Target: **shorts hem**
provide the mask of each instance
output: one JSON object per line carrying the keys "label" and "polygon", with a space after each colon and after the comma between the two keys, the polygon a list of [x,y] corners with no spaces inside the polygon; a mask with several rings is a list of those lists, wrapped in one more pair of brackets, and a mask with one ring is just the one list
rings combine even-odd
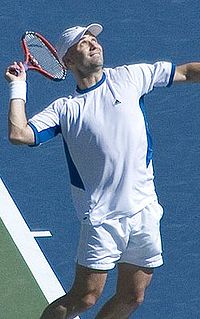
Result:
{"label": "shorts hem", "polygon": [[140,261],[135,261],[135,263],[133,259],[132,261],[126,260],[120,260],[116,263],[126,263],[141,267],[148,268],[155,268],[159,267],[163,265],[163,260],[162,258],[156,261],[148,262],[142,261],[144,262]]}
{"label": "shorts hem", "polygon": [[114,269],[114,267],[117,265],[115,264],[112,265],[108,266],[110,265],[98,264],[89,264],[83,263],[79,261],[77,261],[77,264],[84,267],[91,269],[96,270],[108,271]]}

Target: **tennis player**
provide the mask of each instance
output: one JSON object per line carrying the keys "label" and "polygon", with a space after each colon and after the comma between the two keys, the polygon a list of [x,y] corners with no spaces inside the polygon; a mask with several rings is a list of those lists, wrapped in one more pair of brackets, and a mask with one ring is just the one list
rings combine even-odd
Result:
{"label": "tennis player", "polygon": [[[103,68],[103,50],[97,39],[103,28],[98,24],[92,24],[86,27],[77,26],[66,30],[60,36],[57,47],[58,55],[61,62],[74,75],[77,85],[74,96],[59,98],[41,112],[28,120],[25,113],[26,91],[26,74],[22,63],[15,63],[6,69],[6,77],[10,83],[9,139],[13,144],[40,145],[60,133],[63,137],[77,213],[81,222],[81,231],[77,256],[76,275],[71,289],[68,293],[51,304],[44,311],[40,319],[66,319],[73,318],[95,305],[103,290],[106,280],[108,271],[118,265],[118,274],[116,292],[97,314],[96,319],[127,319],[143,302],[146,290],[152,279],[154,269],[163,264],[160,225],[163,210],[158,201],[154,186],[152,160],[152,143],[144,107],[144,96],[157,87],[170,87],[173,82],[200,82],[200,63],[188,63],[177,67],[172,63],[161,61],[151,64],[124,65],[114,68]],[[18,69],[18,77],[13,73],[13,69]],[[91,154],[95,154],[95,161],[91,161]]]}

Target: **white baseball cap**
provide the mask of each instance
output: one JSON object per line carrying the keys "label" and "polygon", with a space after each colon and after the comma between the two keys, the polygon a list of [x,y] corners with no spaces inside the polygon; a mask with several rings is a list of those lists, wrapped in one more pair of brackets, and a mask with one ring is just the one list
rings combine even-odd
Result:
{"label": "white baseball cap", "polygon": [[77,26],[64,30],[60,36],[60,37],[56,46],[57,54],[59,59],[61,63],[63,63],[62,59],[67,52],[70,47],[71,47],[79,41],[84,35],[87,31],[91,32],[94,36],[98,36],[102,31],[103,29],[102,25],[95,23],[93,24],[91,24],[85,27]]}

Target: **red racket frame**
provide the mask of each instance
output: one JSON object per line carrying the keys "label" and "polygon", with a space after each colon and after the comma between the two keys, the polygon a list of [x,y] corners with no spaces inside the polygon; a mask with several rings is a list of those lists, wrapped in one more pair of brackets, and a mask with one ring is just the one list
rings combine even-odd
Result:
{"label": "red racket frame", "polygon": [[[52,80],[56,81],[60,81],[65,79],[66,75],[66,69],[63,67],[58,58],[56,50],[52,44],[47,41],[44,36],[43,37],[40,33],[31,31],[26,31],[28,32],[25,32],[21,39],[22,43],[22,47],[25,55],[25,59],[24,66],[26,70],[30,69],[31,70],[35,70],[39,72],[43,75]],[[38,65],[34,65],[34,61],[27,46],[25,38],[28,35],[26,34],[31,34],[35,35],[45,44],[52,54],[54,56],[61,66],[64,72],[63,73],[63,78],[59,79],[58,78],[54,78],[49,72],[45,71],[42,67]]]}

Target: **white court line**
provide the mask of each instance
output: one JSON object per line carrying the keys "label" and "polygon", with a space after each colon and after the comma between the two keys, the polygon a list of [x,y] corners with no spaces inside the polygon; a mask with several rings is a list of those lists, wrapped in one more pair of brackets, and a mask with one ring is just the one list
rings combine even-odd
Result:
{"label": "white court line", "polygon": [[[39,246],[34,238],[34,232],[31,232],[29,228],[7,190],[3,182],[0,177],[0,216],[4,224],[9,232],[25,261],[31,271],[43,293],[49,303],[60,297],[65,294],[65,292],[52,269],[49,264],[47,260],[43,254]],[[47,235],[52,233],[44,231]],[[73,319],[80,319],[77,315],[77,317]]]}
{"label": "white court line", "polygon": [[34,237],[52,237],[52,235],[50,231],[31,231],[31,233],[33,236]]}

